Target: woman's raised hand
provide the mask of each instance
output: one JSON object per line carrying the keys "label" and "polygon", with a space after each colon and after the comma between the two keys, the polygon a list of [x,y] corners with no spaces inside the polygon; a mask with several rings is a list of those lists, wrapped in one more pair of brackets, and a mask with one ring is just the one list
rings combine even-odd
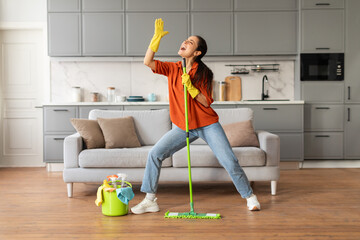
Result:
{"label": "woman's raised hand", "polygon": [[168,34],[169,33],[168,31],[164,31],[164,23],[162,19],[160,18],[155,20],[155,29],[153,37],[150,43],[149,47],[153,52],[157,52],[158,50],[161,38]]}

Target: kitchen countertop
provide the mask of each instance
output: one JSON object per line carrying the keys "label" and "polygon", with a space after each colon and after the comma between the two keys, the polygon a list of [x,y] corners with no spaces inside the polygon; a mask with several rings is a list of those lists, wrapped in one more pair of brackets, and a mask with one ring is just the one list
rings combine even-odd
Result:
{"label": "kitchen countertop", "polygon": [[[168,102],[162,102],[158,101],[152,102],[145,101],[143,102],[83,102],[53,103],[52,102],[48,103],[43,103],[42,106],[105,106],[114,105],[112,106],[120,105],[118,106],[129,105],[167,105],[170,103]],[[280,104],[284,104],[282,105],[291,104],[302,104],[306,103],[302,100],[293,100],[287,101],[281,100],[277,100],[273,99],[275,100],[267,100],[263,101],[259,100],[254,100],[232,101],[216,101],[212,104],[219,105],[241,104],[246,105],[259,105]]]}

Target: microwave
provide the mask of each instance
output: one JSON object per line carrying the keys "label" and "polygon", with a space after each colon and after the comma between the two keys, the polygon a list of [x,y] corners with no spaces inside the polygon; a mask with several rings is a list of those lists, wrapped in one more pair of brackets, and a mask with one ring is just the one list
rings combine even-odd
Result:
{"label": "microwave", "polygon": [[300,55],[301,81],[340,81],[344,80],[344,53],[305,53]]}

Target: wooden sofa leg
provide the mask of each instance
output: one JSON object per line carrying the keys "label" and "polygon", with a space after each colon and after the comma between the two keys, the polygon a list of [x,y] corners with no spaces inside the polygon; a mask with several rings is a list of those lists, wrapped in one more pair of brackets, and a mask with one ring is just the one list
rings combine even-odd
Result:
{"label": "wooden sofa leg", "polygon": [[271,181],[271,193],[272,195],[276,195],[277,181]]}
{"label": "wooden sofa leg", "polygon": [[72,198],[73,196],[73,183],[67,183],[67,193],[69,198]]}

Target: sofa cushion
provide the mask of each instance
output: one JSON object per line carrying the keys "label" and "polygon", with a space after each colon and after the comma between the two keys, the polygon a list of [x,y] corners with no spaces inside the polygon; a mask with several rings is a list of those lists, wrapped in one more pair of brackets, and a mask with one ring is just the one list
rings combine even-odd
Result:
{"label": "sofa cushion", "polygon": [[133,111],[123,111],[101,110],[95,109],[90,111],[89,115],[89,119],[95,120],[98,118],[119,118],[128,116],[132,116],[134,120],[135,128],[137,135],[142,146],[147,145],[153,145],[167,132],[171,129],[171,124],[169,115],[169,111],[167,109],[155,110]]}
{"label": "sofa cushion", "polygon": [[232,147],[260,147],[259,142],[253,128],[252,122],[251,120],[247,120],[247,121],[238,122],[224,125],[223,128],[231,146]]}
{"label": "sofa cushion", "polygon": [[[253,147],[234,147],[233,150],[235,154],[239,161],[239,163],[242,167],[259,166],[264,166],[266,162],[265,152],[259,148]],[[221,167],[217,159],[208,145],[190,145],[191,161],[191,166],[196,167]],[[186,147],[173,155],[173,167],[187,167],[187,154]]]}
{"label": "sofa cushion", "polygon": [[78,119],[73,118],[71,121],[72,124],[76,130],[80,135],[83,139],[86,145],[86,148],[90,149],[95,148],[103,148],[105,147],[105,143],[103,134],[101,129],[97,121],[96,120]]}
{"label": "sofa cushion", "polygon": [[[238,122],[250,120],[253,120],[253,110],[249,108],[237,108],[235,109],[214,109],[216,113],[217,113],[219,117],[219,121],[222,126],[233,123]],[[199,145],[206,144],[206,142],[200,138],[198,139],[191,144],[195,145]]]}
{"label": "sofa cushion", "polygon": [[141,145],[136,134],[134,124],[133,118],[130,116],[122,118],[113,118],[109,119],[103,118],[98,118],[99,124],[104,136],[105,142],[105,148],[109,149],[110,148],[129,148],[140,147]]}
{"label": "sofa cushion", "polygon": [[[117,168],[115,167],[124,168],[144,168],[146,165],[147,157],[149,152],[153,146],[144,146],[137,148],[130,148],[100,149],[87,149],[80,152],[79,157],[79,166],[83,168]],[[162,162],[162,167],[171,167],[171,158],[167,158]]]}

